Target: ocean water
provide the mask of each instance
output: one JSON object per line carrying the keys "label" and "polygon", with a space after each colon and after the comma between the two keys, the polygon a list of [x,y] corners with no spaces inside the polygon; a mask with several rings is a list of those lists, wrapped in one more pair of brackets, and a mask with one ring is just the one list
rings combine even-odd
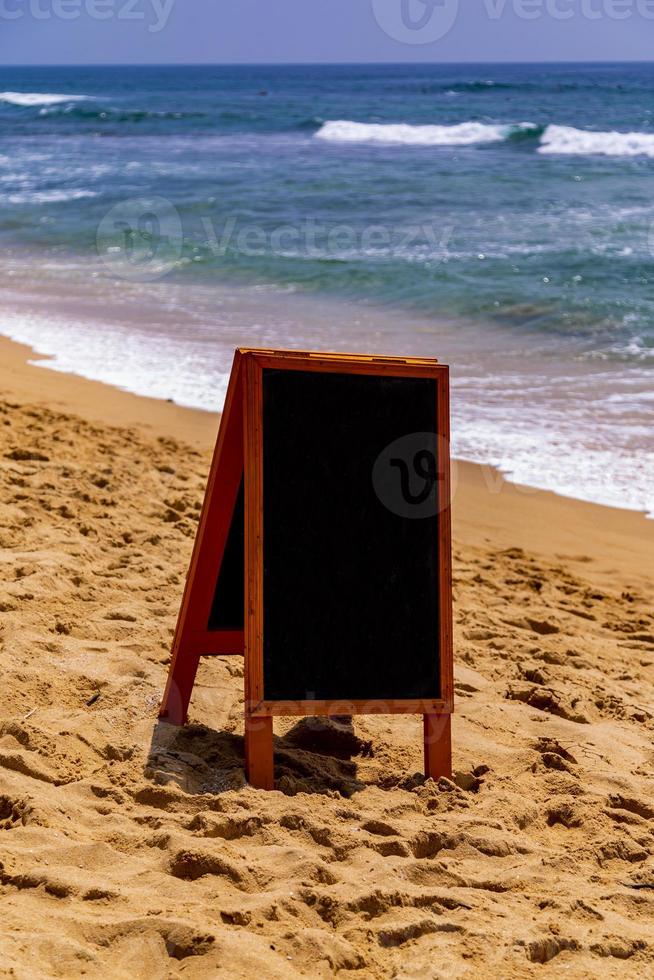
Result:
{"label": "ocean water", "polygon": [[453,447],[460,456],[495,465],[520,482],[599,502],[654,512],[654,65],[411,66],[51,68],[0,69],[0,331],[55,357],[51,366],[199,407],[220,408],[232,349],[238,343],[435,355],[453,365]]}

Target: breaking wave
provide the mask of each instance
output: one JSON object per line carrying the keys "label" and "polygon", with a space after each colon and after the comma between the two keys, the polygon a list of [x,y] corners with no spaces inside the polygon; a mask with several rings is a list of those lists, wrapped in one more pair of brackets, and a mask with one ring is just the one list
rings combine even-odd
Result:
{"label": "breaking wave", "polygon": [[489,143],[539,140],[538,152],[542,154],[577,155],[599,155],[619,157],[631,157],[642,156],[654,158],[654,133],[636,132],[600,132],[559,125],[540,125],[525,122],[514,124],[492,124],[469,121],[452,125],[428,125],[363,123],[345,120],[326,121],[315,134],[316,138],[334,143],[370,143],[390,145],[425,146],[460,146]]}
{"label": "breaking wave", "polygon": [[601,155],[623,157],[643,156],[654,157],[654,133],[631,132],[627,133],[614,131],[610,132],[599,132],[582,130],[567,126],[549,125],[541,137],[540,153],[578,155]]}
{"label": "breaking wave", "polygon": [[530,123],[510,124],[488,124],[471,121],[453,125],[368,124],[342,120],[326,122],[315,135],[320,139],[331,142],[354,143],[365,142],[422,146],[459,146],[502,141],[520,136],[537,136],[544,132],[542,128]]}
{"label": "breaking wave", "polygon": [[69,95],[49,93],[17,92],[6,91],[0,93],[0,102],[22,107],[47,106],[63,103],[81,102],[91,98],[90,96],[80,95]]}

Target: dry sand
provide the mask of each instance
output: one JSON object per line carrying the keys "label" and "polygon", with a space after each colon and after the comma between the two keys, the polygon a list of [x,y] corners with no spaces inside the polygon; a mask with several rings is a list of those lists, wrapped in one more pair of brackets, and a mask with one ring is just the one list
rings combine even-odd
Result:
{"label": "dry sand", "polygon": [[484,468],[460,465],[455,505],[456,712],[454,723],[455,782],[421,779],[420,725],[417,718],[356,719],[353,732],[317,728],[289,719],[276,722],[277,792],[264,793],[243,785],[240,657],[204,660],[191,707],[191,724],[183,730],[157,724],[156,716],[217,419],[26,365],[27,349],[0,341],[0,408],[0,976],[57,977],[351,977],[642,977],[654,975],[654,617],[651,610],[654,521],[511,486]]}

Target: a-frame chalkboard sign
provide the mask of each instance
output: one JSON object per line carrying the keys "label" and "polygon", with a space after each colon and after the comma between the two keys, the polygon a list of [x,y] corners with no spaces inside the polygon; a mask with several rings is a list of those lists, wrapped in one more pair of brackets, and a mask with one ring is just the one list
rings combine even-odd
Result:
{"label": "a-frame chalkboard sign", "polygon": [[173,724],[184,724],[199,661],[205,655],[245,654],[245,741],[247,778],[253,786],[273,788],[273,715],[350,715],[368,713],[408,713],[424,715],[425,771],[432,777],[452,774],[450,720],[453,704],[448,368],[430,359],[238,349],[235,356],[199,528],[183,598],[160,716]]}

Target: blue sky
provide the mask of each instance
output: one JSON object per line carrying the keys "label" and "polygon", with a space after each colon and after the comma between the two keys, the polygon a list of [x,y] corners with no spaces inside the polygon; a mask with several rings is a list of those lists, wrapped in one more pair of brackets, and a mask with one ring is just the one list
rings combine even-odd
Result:
{"label": "blue sky", "polygon": [[650,60],[654,49],[654,0],[0,0],[0,64],[8,64],[340,62],[630,60]]}

